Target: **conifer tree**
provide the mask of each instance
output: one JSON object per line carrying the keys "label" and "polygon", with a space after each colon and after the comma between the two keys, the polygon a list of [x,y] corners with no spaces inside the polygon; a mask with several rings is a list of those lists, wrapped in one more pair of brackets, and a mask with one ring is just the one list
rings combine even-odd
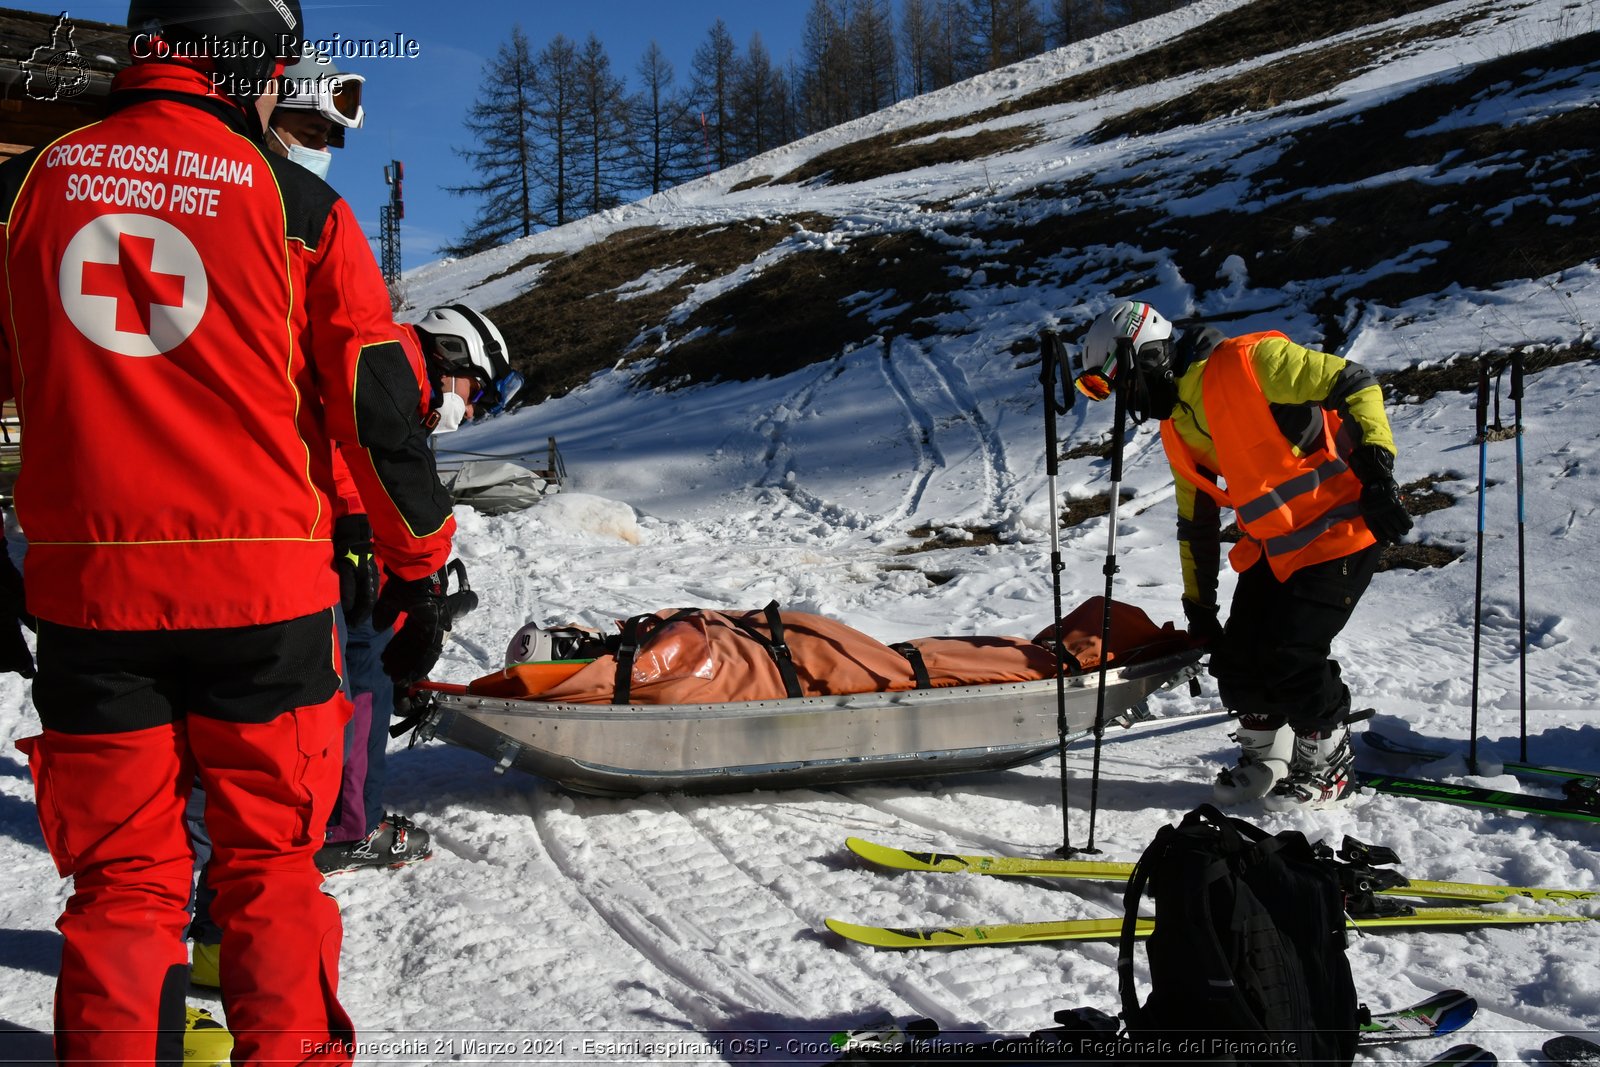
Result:
{"label": "conifer tree", "polygon": [[578,128],[581,93],[577,48],[569,38],[558,34],[537,57],[535,65],[536,84],[533,128],[536,146],[535,153],[543,216],[548,226],[559,226],[580,216],[575,155],[578,149]]}
{"label": "conifer tree", "polygon": [[733,86],[737,63],[737,50],[726,24],[719,17],[708,32],[706,40],[697,48],[693,60],[694,89],[693,95],[700,112],[699,118],[708,149],[709,165],[714,169],[723,169],[735,162],[732,142],[731,115]]}
{"label": "conifer tree", "polygon": [[693,177],[698,149],[698,118],[686,97],[675,88],[675,69],[656,42],[652,40],[636,67],[640,87],[631,99],[634,158],[632,177],[634,187],[655,194]]}
{"label": "conifer tree", "polygon": [[852,51],[853,84],[852,117],[873,113],[893,103],[898,97],[899,82],[893,11],[889,0],[855,0],[850,13],[848,36]]}
{"label": "conifer tree", "polygon": [[627,187],[631,149],[628,102],[623,81],[613,74],[609,57],[599,39],[592,32],[574,58],[574,83],[577,91],[573,135],[574,189],[581,215],[597,213],[622,203]]}
{"label": "conifer tree", "polygon": [[754,34],[736,67],[732,95],[731,115],[734,150],[739,158],[749,158],[788,142],[795,135],[791,123],[792,110],[788,104],[788,85],[785,75],[772,65],[770,55],[758,34]]}
{"label": "conifer tree", "polygon": [[967,9],[969,30],[968,35],[974,61],[975,72],[995,69],[1037,54],[1043,50],[1044,42],[1043,24],[1032,0],[969,0]]}
{"label": "conifer tree", "polygon": [[454,150],[469,163],[477,180],[446,189],[454,195],[479,198],[479,208],[459,240],[439,250],[450,255],[467,255],[529,234],[548,223],[538,204],[539,178],[534,146],[535,64],[526,35],[518,24],[485,67],[479,93],[463,123],[474,143]]}
{"label": "conifer tree", "polygon": [[851,104],[853,93],[853,62],[846,31],[850,6],[849,0],[814,0],[807,12],[802,45],[801,108],[805,129],[813,132],[839,124],[855,116]]}
{"label": "conifer tree", "polygon": [[927,38],[929,42],[928,67],[932,89],[942,88],[977,73],[967,32],[967,16],[964,5],[966,0],[926,0]]}
{"label": "conifer tree", "polygon": [[904,84],[910,96],[915,97],[931,91],[937,87],[933,73],[933,55],[936,38],[932,12],[933,0],[904,0],[901,11],[900,38],[900,54],[905,77]]}

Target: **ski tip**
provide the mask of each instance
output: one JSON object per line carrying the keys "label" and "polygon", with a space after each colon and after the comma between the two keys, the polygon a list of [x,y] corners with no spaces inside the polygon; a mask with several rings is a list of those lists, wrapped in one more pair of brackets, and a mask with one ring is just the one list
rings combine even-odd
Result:
{"label": "ski tip", "polygon": [[1497,1067],[1498,1061],[1496,1055],[1488,1050],[1473,1044],[1462,1044],[1454,1047],[1423,1065],[1423,1067]]}
{"label": "ski tip", "polygon": [[829,931],[847,940],[877,948],[905,948],[915,946],[920,942],[908,933],[887,928],[856,924],[828,917],[823,921]]}
{"label": "ski tip", "polygon": [[1463,1028],[1475,1018],[1479,1007],[1478,1003],[1471,995],[1460,994],[1460,998],[1440,1011],[1436,1021],[1434,1036],[1444,1036],[1455,1032]]}
{"label": "ski tip", "polygon": [[872,843],[858,837],[850,836],[845,839],[844,845],[847,849],[859,856],[866,857],[868,852],[874,847]]}
{"label": "ski tip", "polygon": [[922,865],[910,862],[913,855],[905,850],[883,845],[866,839],[852,836],[845,839],[846,848],[861,858],[877,866],[899,869],[914,869]]}
{"label": "ski tip", "polygon": [[1600,1067],[1600,1045],[1594,1041],[1570,1035],[1564,1035],[1549,1039],[1542,1045],[1542,1051],[1548,1059],[1562,1067]]}

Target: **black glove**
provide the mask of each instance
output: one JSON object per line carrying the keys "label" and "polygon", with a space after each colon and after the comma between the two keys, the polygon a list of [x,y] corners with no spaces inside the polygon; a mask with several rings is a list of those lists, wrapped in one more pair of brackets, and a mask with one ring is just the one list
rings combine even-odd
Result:
{"label": "black glove", "polygon": [[390,628],[402,612],[406,615],[405,622],[383,650],[382,659],[384,670],[399,687],[406,687],[427,677],[442,652],[444,636],[449,627],[446,609],[445,570],[421,578],[407,581],[387,572],[383,588],[371,612],[373,627],[380,632]]}
{"label": "black glove", "polygon": [[1411,530],[1413,523],[1406,510],[1393,474],[1394,455],[1381,445],[1363,444],[1353,450],[1348,464],[1363,486],[1359,504],[1362,515],[1371,531],[1380,543],[1397,543]]}
{"label": "black glove", "polygon": [[1191,640],[1201,647],[1209,647],[1220,641],[1223,635],[1223,628],[1218,619],[1218,606],[1214,604],[1202,604],[1183,598],[1182,603],[1187,623],[1187,630]]}
{"label": "black glove", "polygon": [[352,514],[336,519],[333,528],[334,568],[339,577],[341,602],[347,625],[359,625],[371,616],[378,593],[380,578],[372,543],[372,532],[367,515]]}
{"label": "black glove", "polygon": [[[460,560],[453,560],[437,572],[419,579],[405,581],[386,571],[386,581],[372,611],[372,624],[380,633],[392,626],[401,612],[407,619],[383,651],[382,660],[385,671],[399,688],[405,689],[427,677],[442,652],[444,635],[451,629],[454,619],[477,607],[477,596],[468,587],[464,566]],[[448,576],[453,572],[457,575],[458,592],[447,594]]]}
{"label": "black glove", "polygon": [[7,557],[0,565],[0,673],[15,673],[24,678],[35,677],[34,660],[22,633],[23,626],[34,628],[34,620],[26,611],[22,575]]}

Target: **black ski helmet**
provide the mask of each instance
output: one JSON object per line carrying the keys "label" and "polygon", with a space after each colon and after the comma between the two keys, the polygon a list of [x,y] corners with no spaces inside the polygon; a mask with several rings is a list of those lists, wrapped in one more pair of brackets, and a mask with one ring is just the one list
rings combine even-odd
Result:
{"label": "black ski helmet", "polygon": [[208,57],[223,80],[218,90],[246,108],[260,96],[278,61],[298,58],[305,33],[299,0],[131,0],[127,21],[132,34],[158,36],[181,55]]}

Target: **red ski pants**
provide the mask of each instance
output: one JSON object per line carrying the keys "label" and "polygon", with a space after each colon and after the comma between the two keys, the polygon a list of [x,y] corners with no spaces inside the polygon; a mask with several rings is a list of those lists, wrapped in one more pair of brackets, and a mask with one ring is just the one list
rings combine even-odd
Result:
{"label": "red ski pants", "polygon": [[[325,895],[313,859],[338,789],[349,701],[342,693],[253,723],[181,713],[165,724],[112,732],[81,733],[51,728],[64,723],[57,700],[35,692],[46,730],[17,744],[29,755],[41,827],[60,874],[73,879],[73,892],[57,925],[65,938],[55,1006],[56,1054],[60,1063],[181,1064],[188,954],[182,939],[195,859],[184,822],[184,808],[196,775],[207,792],[206,821],[215,849],[208,877],[217,894],[212,914],[223,930],[221,970],[226,1021],[235,1038],[235,1064],[349,1064],[354,1027],[336,999],[341,928],[336,902]],[[140,686],[139,706],[148,709],[155,686]],[[41,634],[41,681],[51,647]],[[127,693],[123,671],[116,686]]]}

